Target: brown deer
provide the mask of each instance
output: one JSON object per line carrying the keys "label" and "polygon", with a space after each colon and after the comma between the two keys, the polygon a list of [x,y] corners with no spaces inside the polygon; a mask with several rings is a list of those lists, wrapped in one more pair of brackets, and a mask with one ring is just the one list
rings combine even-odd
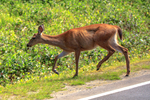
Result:
{"label": "brown deer", "polygon": [[104,63],[116,50],[124,54],[126,61],[126,65],[127,71],[126,75],[127,77],[130,73],[130,61],[128,55],[128,49],[123,47],[118,44],[117,37],[117,33],[122,41],[122,32],[120,27],[114,25],[102,24],[93,24],[95,25],[91,25],[78,28],[71,29],[61,34],[53,36],[44,34],[42,33],[44,30],[44,25],[40,25],[38,28],[38,33],[33,35],[33,36],[27,45],[27,47],[31,47],[39,43],[52,45],[55,46],[59,47],[64,50],[63,51],[63,52],[56,56],[55,59],[54,65],[52,69],[53,72],[57,74],[59,74],[56,69],[56,63],[58,59],[62,57],[67,55],[72,52],[75,52],[76,70],[75,76],[73,77],[78,76],[78,66],[79,58],[81,51],[90,50],[95,48],[98,46],[99,46],[107,50],[108,52],[107,56],[106,56],[99,62],[97,66],[97,69],[98,71],[101,66],[103,62]]}

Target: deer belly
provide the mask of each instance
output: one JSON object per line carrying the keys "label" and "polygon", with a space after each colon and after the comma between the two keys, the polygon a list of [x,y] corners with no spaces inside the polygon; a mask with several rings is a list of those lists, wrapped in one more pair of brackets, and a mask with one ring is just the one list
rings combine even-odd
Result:
{"label": "deer belly", "polygon": [[81,43],[80,45],[81,51],[89,50],[93,49],[97,47],[97,45],[93,43]]}

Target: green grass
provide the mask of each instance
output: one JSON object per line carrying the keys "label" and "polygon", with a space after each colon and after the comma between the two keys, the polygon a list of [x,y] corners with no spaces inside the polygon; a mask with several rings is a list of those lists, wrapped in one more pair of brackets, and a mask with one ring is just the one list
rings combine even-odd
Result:
{"label": "green grass", "polygon": [[[21,79],[29,78],[29,73],[36,75],[40,75],[44,73],[51,73],[51,69],[54,62],[54,57],[62,51],[58,48],[52,46],[39,44],[27,50],[26,45],[33,34],[37,32],[37,27],[41,24],[45,24],[45,34],[56,35],[68,30],[72,28],[81,27],[87,25],[100,23],[104,23],[116,25],[122,27],[124,40],[120,44],[129,49],[130,54],[130,58],[135,57],[140,57],[145,56],[149,54],[150,46],[150,35],[149,26],[150,22],[149,17],[150,17],[149,8],[149,0],[146,0],[142,2],[140,0],[136,1],[119,1],[113,0],[107,1],[91,0],[85,1],[71,0],[67,1],[63,0],[55,0],[51,1],[47,0],[36,0],[38,1],[30,0],[18,0],[14,1],[10,0],[4,1],[2,0],[0,6],[1,7],[0,14],[0,26],[2,26],[0,29],[0,44],[4,44],[0,48],[0,74],[1,72],[0,80],[0,84],[4,85],[11,82],[15,82]],[[88,65],[93,62],[95,64],[107,54],[107,51],[100,48],[90,51],[86,51],[81,53],[80,62],[80,68]],[[73,53],[63,58],[58,61],[58,67],[59,72],[70,69],[74,70],[74,55]],[[120,53],[116,53],[102,66],[107,67],[109,66],[115,61],[125,62],[124,56],[121,56]]]}
{"label": "green grass", "polygon": [[84,85],[85,83],[85,82],[80,80],[78,81],[74,81],[71,83],[70,84],[71,86],[78,85]]}
{"label": "green grass", "polygon": [[[75,79],[71,79],[74,74],[75,65],[74,62],[74,55],[73,53],[65,57],[58,60],[58,66],[57,70],[61,73],[62,76],[58,76],[53,74],[51,70],[54,63],[54,57],[63,51],[57,47],[41,44],[36,45],[28,50],[26,46],[28,42],[35,32],[37,34],[37,29],[39,25],[44,24],[45,28],[45,34],[54,35],[60,34],[72,28],[81,27],[87,25],[100,23],[104,23],[121,26],[123,33],[123,41],[118,40],[120,44],[125,47],[128,48],[131,61],[139,61],[136,59],[145,59],[150,53],[150,30],[150,6],[149,8],[150,0],[143,0],[104,0],[103,1],[97,0],[57,0],[14,0],[1,0],[0,3],[0,54],[0,85],[8,88],[9,84],[12,84],[11,91],[9,91],[10,88],[5,90],[8,92],[2,92],[5,98],[9,97],[12,93],[13,89],[17,91],[12,95],[17,95],[18,98],[24,96],[24,95],[28,97],[26,93],[32,91],[44,90],[50,93],[57,89],[51,89],[52,91],[46,90],[47,88],[42,88],[38,87],[38,85],[42,87],[36,80],[35,77],[38,80],[44,81],[46,76],[53,88],[53,83],[58,80],[62,83],[66,81],[72,83],[72,85],[83,84],[88,80],[103,79],[119,79],[119,75],[126,71],[124,70],[118,74],[112,71],[111,72],[107,72],[107,70],[119,69],[115,66],[124,66],[125,59],[123,54],[116,52],[107,62],[102,65],[102,71],[107,73],[100,74],[101,76],[96,75],[92,71],[96,69],[96,65],[107,53],[107,51],[99,47],[95,49],[90,51],[86,51],[81,53],[79,66],[80,67],[79,78],[75,83]],[[21,89],[20,91],[16,89],[19,81],[22,88],[29,87],[28,86],[32,87],[31,89]],[[37,96],[40,98],[39,92],[38,94],[30,95],[32,99]],[[42,95],[41,98],[49,98],[48,95]],[[23,83],[30,80],[29,84]],[[145,65],[143,66],[149,69],[149,66]],[[38,88],[32,86],[34,83]],[[61,88],[65,85],[60,85]],[[90,76],[89,73],[93,73]],[[47,94],[43,92],[42,94]],[[19,92],[22,91],[22,94]],[[50,81],[55,80],[52,82]]]}
{"label": "green grass", "polygon": [[141,68],[145,69],[150,69],[150,66],[148,65],[146,65]]}
{"label": "green grass", "polygon": [[[61,72],[59,76],[55,74],[51,75],[49,75],[49,74],[42,77],[33,77],[27,80],[20,80],[19,82],[12,84],[7,85],[6,87],[0,86],[0,98],[1,96],[3,100],[6,100],[13,96],[15,96],[14,98],[18,100],[23,99],[27,100],[26,99],[30,100],[35,99],[44,99],[53,98],[49,95],[55,91],[56,92],[62,90],[64,90],[64,87],[67,85],[73,86],[76,85],[83,85],[87,82],[94,80],[119,80],[121,75],[125,75],[126,71],[125,69],[125,65],[121,66],[111,66],[107,68],[102,68],[102,71],[99,72],[94,70],[87,71],[83,71],[81,68],[80,71],[82,73],[78,74],[81,76],[74,78],[72,78],[72,76],[74,73],[75,72],[70,72],[71,70]],[[149,65],[150,67],[150,56],[148,56],[148,57],[142,60],[143,59],[139,59],[132,61],[131,62],[131,73],[137,71],[144,69],[150,69]],[[90,65],[86,68],[90,69],[88,68],[92,65]],[[88,87],[86,88],[90,88],[92,87]],[[136,60],[136,64],[135,62]],[[140,68],[139,66],[140,64]]]}

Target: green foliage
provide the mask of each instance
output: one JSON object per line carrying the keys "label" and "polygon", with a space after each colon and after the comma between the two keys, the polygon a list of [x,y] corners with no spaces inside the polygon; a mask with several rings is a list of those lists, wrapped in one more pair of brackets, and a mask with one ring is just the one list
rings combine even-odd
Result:
{"label": "green foliage", "polygon": [[[30,74],[39,75],[41,76],[44,73],[51,73],[51,69],[54,62],[53,60],[55,56],[62,52],[59,48],[51,46],[45,45],[37,45],[27,50],[26,45],[33,34],[37,33],[37,29],[38,25],[43,24],[45,25],[45,34],[56,35],[68,30],[72,28],[81,27],[87,25],[101,23],[105,23],[110,24],[117,25],[121,27],[123,31],[123,35],[124,39],[120,44],[128,48],[130,53],[130,58],[135,57],[139,57],[146,56],[149,52],[150,48],[149,43],[150,45],[150,5],[149,7],[150,1],[148,0],[87,0],[27,0],[1,0],[0,3],[0,50],[0,84],[3,85],[22,79],[30,78]],[[92,62],[96,63],[106,55],[108,51],[98,48],[94,50],[82,52],[80,61],[79,66],[82,67],[87,65]],[[69,68],[74,71],[74,54],[70,54],[70,55],[63,58],[58,61],[58,69],[60,72]],[[120,61],[125,61],[124,56],[121,56],[120,53],[115,53],[111,59],[102,66],[106,67],[112,64],[116,60]]]}
{"label": "green foliage", "polygon": [[[118,77],[123,74],[125,75],[125,69],[122,68],[125,66],[112,65],[114,66],[102,68],[104,69],[101,70],[105,70],[103,72],[101,71],[99,72],[94,70],[86,71],[81,70],[83,69],[78,70],[80,71],[79,75],[81,76],[73,78],[72,79],[72,75],[75,73],[71,70],[61,72],[59,76],[55,74],[49,75],[43,75],[43,77],[37,76],[32,76],[28,79],[21,79],[17,81],[19,82],[12,84],[8,84],[6,87],[0,86],[0,96],[2,99],[3,100],[7,100],[11,98],[16,99],[14,100],[19,100],[23,99],[23,100],[42,99],[47,99],[51,98],[52,94],[51,96],[52,93],[55,94],[55,92],[62,90],[67,90],[63,88],[66,86],[64,85],[82,85],[93,80],[117,80],[122,78]],[[143,69],[150,69],[149,65],[150,67],[150,56],[149,56],[143,59],[136,58],[131,60],[131,66],[132,64],[131,70],[132,72],[137,71],[139,71]],[[92,86],[86,88],[90,89],[96,86]],[[87,66],[90,67],[91,65]],[[110,68],[109,70],[107,69]],[[116,68],[113,68],[114,67]],[[108,82],[109,84],[109,81]],[[70,89],[69,90],[70,92]]]}
{"label": "green foliage", "polygon": [[119,80],[120,78],[120,74],[119,76],[118,72],[107,72],[109,73],[104,73],[101,77],[102,79],[115,80]]}
{"label": "green foliage", "polygon": [[77,80],[79,81],[75,81],[69,84],[73,86],[76,85],[84,85],[86,83],[83,81]]}

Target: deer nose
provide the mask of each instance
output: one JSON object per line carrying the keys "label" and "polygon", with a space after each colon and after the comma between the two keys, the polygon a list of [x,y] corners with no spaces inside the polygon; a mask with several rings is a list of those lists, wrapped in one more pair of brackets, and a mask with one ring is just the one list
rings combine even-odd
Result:
{"label": "deer nose", "polygon": [[28,45],[27,43],[27,47],[30,47],[29,43]]}

